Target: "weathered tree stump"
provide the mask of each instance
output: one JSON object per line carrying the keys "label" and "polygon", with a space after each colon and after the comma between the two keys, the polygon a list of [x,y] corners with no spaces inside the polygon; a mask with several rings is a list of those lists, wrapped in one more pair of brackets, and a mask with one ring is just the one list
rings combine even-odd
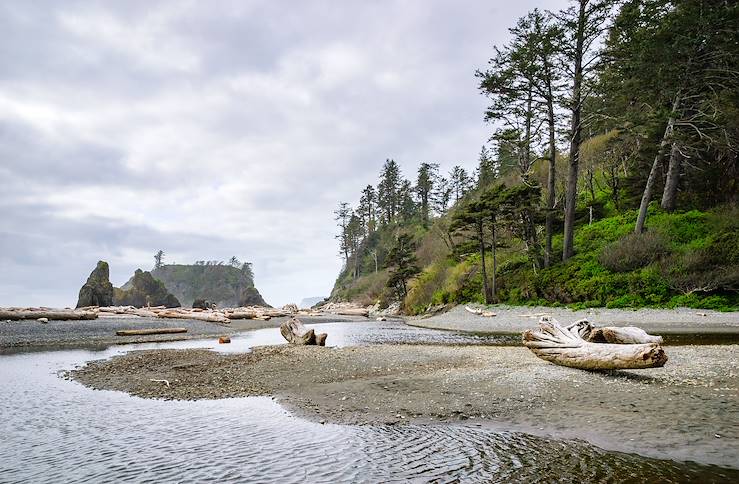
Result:
{"label": "weathered tree stump", "polygon": [[[523,343],[538,357],[559,365],[587,370],[636,369],[663,367],[668,358],[661,346],[654,342],[634,344],[599,343],[587,341],[583,338],[583,334],[590,336],[594,331],[586,320],[579,321],[565,328],[552,319],[542,317],[539,330],[528,330],[523,333]],[[626,332],[632,336],[638,333]],[[623,338],[627,338],[623,334],[618,338]],[[604,333],[600,332],[598,338]],[[608,334],[621,334],[617,332]]]}
{"label": "weathered tree stump", "polygon": [[308,329],[296,318],[291,318],[291,319],[282,323],[280,327],[280,331],[282,335],[290,344],[303,345],[312,345],[325,346],[327,334],[323,333],[316,335],[313,329]]}

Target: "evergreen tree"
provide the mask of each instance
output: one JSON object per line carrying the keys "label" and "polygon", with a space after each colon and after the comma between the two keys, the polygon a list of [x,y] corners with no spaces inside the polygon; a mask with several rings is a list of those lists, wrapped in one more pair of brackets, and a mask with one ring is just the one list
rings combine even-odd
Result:
{"label": "evergreen tree", "polygon": [[338,209],[334,211],[335,218],[339,229],[339,234],[335,236],[339,241],[340,251],[344,256],[345,264],[349,264],[349,253],[351,246],[348,229],[350,219],[352,215],[352,210],[347,202],[341,202]]}
{"label": "evergreen tree", "polygon": [[421,220],[424,227],[428,227],[431,209],[432,196],[438,174],[438,164],[421,163],[419,167],[415,189],[417,195],[419,200]]}
{"label": "evergreen tree", "polygon": [[561,45],[563,53],[569,64],[566,70],[570,77],[572,90],[570,101],[571,123],[567,183],[565,202],[563,261],[568,260],[574,253],[573,242],[580,154],[583,124],[582,111],[592,84],[592,76],[598,64],[600,54],[597,48],[598,41],[605,30],[605,25],[609,19],[615,0],[571,0],[575,4],[559,14],[558,18],[566,39]]}
{"label": "evergreen tree", "polygon": [[398,222],[405,224],[409,224],[418,219],[419,213],[419,207],[416,203],[413,196],[414,192],[412,184],[409,180],[406,179],[402,181],[399,192]]}
{"label": "evergreen tree", "polygon": [[161,268],[163,266],[163,262],[165,254],[162,250],[158,250],[154,257],[155,263],[155,264],[154,268],[157,269]]}
{"label": "evergreen tree", "polygon": [[390,249],[386,261],[386,267],[390,268],[390,275],[387,283],[387,287],[394,289],[402,302],[408,294],[408,281],[418,274],[420,270],[414,250],[415,250],[411,236],[406,234],[400,234],[396,239],[394,244]]}
{"label": "evergreen tree", "polygon": [[477,170],[477,187],[482,188],[494,182],[498,175],[495,163],[491,157],[489,150],[483,144],[479,157],[479,162]]}
{"label": "evergreen tree", "polygon": [[444,177],[437,177],[432,196],[434,210],[441,215],[443,215],[447,212],[452,196],[452,188],[448,180]]}
{"label": "evergreen tree", "polygon": [[453,168],[449,175],[450,183],[451,197],[456,204],[470,189],[473,182],[472,181],[465,169],[457,165],[453,167]]}
{"label": "evergreen tree", "polygon": [[400,210],[401,200],[402,177],[400,172],[400,168],[394,160],[388,159],[383,166],[380,176],[380,181],[377,188],[377,205],[382,217],[383,223],[388,224],[395,223]]}
{"label": "evergreen tree", "polygon": [[376,213],[376,204],[377,198],[375,190],[372,185],[367,185],[363,191],[360,199],[358,211],[363,226],[366,232],[371,234],[375,229],[376,223],[375,219]]}

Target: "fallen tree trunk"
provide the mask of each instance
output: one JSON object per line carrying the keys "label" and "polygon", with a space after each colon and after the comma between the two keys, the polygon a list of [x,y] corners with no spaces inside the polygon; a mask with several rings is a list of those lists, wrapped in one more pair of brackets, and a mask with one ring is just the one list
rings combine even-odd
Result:
{"label": "fallen tree trunk", "polygon": [[165,310],[157,312],[157,317],[168,319],[188,319],[225,324],[230,323],[230,320],[223,313],[217,312],[183,312],[171,310]]}
{"label": "fallen tree trunk", "polygon": [[149,335],[162,334],[185,333],[188,331],[186,328],[154,328],[152,329],[142,329],[120,330],[116,331],[116,336],[128,336]]}
{"label": "fallen tree trunk", "polygon": [[227,318],[232,319],[253,319],[257,318],[257,313],[253,311],[226,311],[225,314]]}
{"label": "fallen tree trunk", "polygon": [[4,308],[0,310],[0,320],[23,320],[45,318],[49,320],[90,320],[97,319],[98,315],[96,311],[89,311],[42,308],[26,308],[22,309]]}
{"label": "fallen tree trunk", "polygon": [[358,316],[369,317],[369,310],[365,308],[347,308],[345,309],[339,309],[332,311],[334,314],[348,316]]}
{"label": "fallen tree trunk", "polygon": [[523,343],[538,357],[559,365],[588,370],[637,369],[661,367],[667,362],[667,355],[658,343],[632,344],[595,343],[584,340],[580,333],[585,326],[581,321],[566,328],[559,325],[556,321],[546,318],[542,318],[539,330],[528,330],[523,333]]}
{"label": "fallen tree trunk", "polygon": [[290,320],[283,322],[280,327],[280,331],[282,335],[289,343],[299,345],[314,345],[325,346],[327,334],[323,333],[316,335],[313,329],[307,329],[297,318],[291,318]]}

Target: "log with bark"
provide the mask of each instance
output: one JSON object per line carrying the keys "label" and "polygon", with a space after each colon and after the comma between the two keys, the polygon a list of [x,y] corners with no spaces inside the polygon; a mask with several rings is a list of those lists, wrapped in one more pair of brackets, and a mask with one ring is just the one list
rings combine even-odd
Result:
{"label": "log with bark", "polygon": [[116,331],[116,336],[131,336],[146,335],[167,334],[186,333],[188,330],[185,328],[152,328],[150,329],[142,329],[120,330]]}
{"label": "log with bark", "polygon": [[306,328],[297,318],[291,318],[290,320],[283,322],[280,327],[280,331],[282,335],[289,343],[299,345],[312,345],[325,346],[325,342],[327,337],[326,333],[315,334],[315,330]]}
{"label": "log with bark", "polygon": [[[584,340],[583,333],[589,336],[595,332],[587,321],[583,320],[566,327],[561,326],[552,318],[541,318],[539,330],[528,330],[523,333],[523,343],[538,357],[559,365],[588,370],[639,369],[661,367],[666,363],[667,357],[661,346],[654,342],[635,344],[598,343]],[[643,336],[632,332],[607,332],[618,336],[618,340],[623,341],[628,337],[637,339]],[[624,328],[608,328],[620,330]]]}
{"label": "log with bark", "polygon": [[0,320],[21,320],[46,318],[48,320],[90,320],[95,319],[99,316],[96,311],[86,310],[57,309],[45,308],[0,308]]}

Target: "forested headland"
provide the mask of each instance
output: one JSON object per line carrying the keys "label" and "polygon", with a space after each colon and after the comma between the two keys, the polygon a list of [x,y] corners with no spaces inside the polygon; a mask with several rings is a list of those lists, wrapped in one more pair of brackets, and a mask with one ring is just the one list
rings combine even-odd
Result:
{"label": "forested headland", "polygon": [[563,12],[532,11],[511,26],[509,43],[492,48],[490,62],[476,71],[480,91],[490,102],[483,116],[491,129],[491,138],[484,141],[474,173],[457,166],[445,174],[434,161],[423,161],[409,179],[392,158],[382,165],[378,183],[365,186],[355,206],[343,201],[335,212],[344,267],[335,284],[331,299],[386,306],[397,301],[407,313],[419,313],[435,305],[465,302],[619,307],[676,306],[730,310],[739,309],[739,209],[737,205],[739,122],[739,8],[735,2],[723,0],[574,0]]}

